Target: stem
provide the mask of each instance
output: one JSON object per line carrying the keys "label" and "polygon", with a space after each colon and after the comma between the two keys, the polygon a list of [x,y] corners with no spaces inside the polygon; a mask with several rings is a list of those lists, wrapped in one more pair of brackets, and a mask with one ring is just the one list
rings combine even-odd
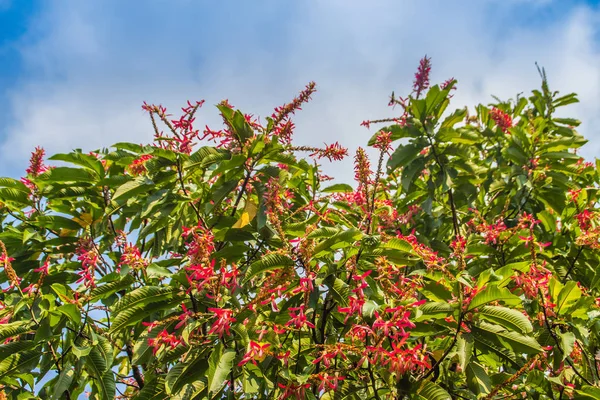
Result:
{"label": "stem", "polygon": [[[564,351],[561,346],[560,342],[552,328],[549,322],[547,311],[543,294],[540,289],[539,293],[541,302],[541,306],[543,311],[544,317],[544,321],[549,333],[555,342],[557,347],[561,354],[565,355]],[[575,366],[567,354],[565,359],[569,365],[573,370],[577,376],[581,379],[588,385],[592,386],[592,383],[588,379],[583,376]]]}
{"label": "stem", "polygon": [[582,252],[584,247],[582,246],[580,246],[578,251],[575,257],[572,261],[563,279],[563,283],[565,283],[569,275],[572,271],[573,270],[578,259]]}
{"label": "stem", "polygon": [[132,360],[133,358],[133,351],[132,346],[130,342],[128,342],[125,348],[130,364],[132,368],[133,376],[135,380],[138,385],[139,389],[142,389],[144,386],[144,380],[140,370],[139,366],[135,365]]}
{"label": "stem", "polygon": [[[452,341],[449,347],[445,351],[441,357],[421,379],[423,380],[429,377],[439,366],[442,362],[449,354],[457,342],[460,333],[464,315],[462,309],[459,313],[457,328]],[[462,287],[460,289],[459,304],[463,303]]]}

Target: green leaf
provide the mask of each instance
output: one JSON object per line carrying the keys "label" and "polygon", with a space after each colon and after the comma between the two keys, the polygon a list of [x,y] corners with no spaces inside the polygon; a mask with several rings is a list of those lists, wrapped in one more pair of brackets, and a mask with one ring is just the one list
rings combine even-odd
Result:
{"label": "green leaf", "polygon": [[423,321],[440,319],[445,318],[452,314],[455,310],[453,306],[447,303],[437,302],[428,302],[418,307],[417,316],[414,320],[418,322]]}
{"label": "green leaf", "polygon": [[484,321],[481,321],[479,326],[473,328],[473,332],[479,332],[491,339],[496,341],[501,345],[506,347],[517,353],[536,354],[542,351],[540,344],[532,337],[513,331],[508,331],[504,328],[498,325],[491,324]]}
{"label": "green leaf", "polygon": [[340,232],[323,241],[319,242],[314,249],[314,256],[319,257],[325,254],[329,250],[333,250],[348,246],[352,244],[361,238],[364,234],[363,232],[355,228],[350,228],[350,229]]}
{"label": "green leaf", "polygon": [[228,378],[229,373],[233,367],[233,362],[236,354],[234,350],[230,349],[223,350],[222,344],[220,344],[215,347],[209,358],[208,379],[209,394],[217,392],[223,387],[224,383]]}
{"label": "green leaf", "polygon": [[117,314],[125,310],[136,306],[149,304],[150,303],[163,301],[172,298],[177,289],[172,287],[162,286],[164,287],[154,286],[143,286],[128,293],[112,306],[112,311]]}
{"label": "green leaf", "polygon": [[413,248],[411,244],[406,240],[397,238],[392,238],[383,244],[383,247],[402,251],[403,252],[409,254],[414,254]]}
{"label": "green leaf", "polygon": [[429,400],[451,400],[451,396],[442,388],[438,385],[433,382],[426,380],[419,387],[416,392],[420,396],[424,399]]}
{"label": "green leaf", "polygon": [[413,160],[418,156],[423,147],[416,144],[411,143],[404,145],[399,145],[389,159],[387,163],[388,168],[392,170],[392,171],[400,167],[406,166]]}
{"label": "green leaf", "polygon": [[473,297],[467,309],[469,311],[481,306],[495,301],[499,301],[503,302],[508,305],[517,305],[521,303],[521,299],[517,296],[511,293],[508,289],[504,288],[499,288],[494,285],[490,285],[485,288]]}
{"label": "green leaf", "polygon": [[261,273],[271,270],[294,265],[294,263],[292,259],[284,255],[276,253],[272,253],[264,256],[259,260],[251,264],[251,265],[245,275],[243,282],[246,283],[254,277]]}
{"label": "green leaf", "polygon": [[145,382],[144,386],[132,399],[139,400],[163,400],[168,397],[165,392],[165,385],[164,378],[158,375],[155,379]]}
{"label": "green leaf", "polygon": [[138,177],[123,184],[118,187],[114,193],[111,200],[114,202],[123,197],[127,199],[131,198],[138,194],[148,190],[153,184],[150,180],[144,177]]}
{"label": "green leaf", "polygon": [[456,351],[458,355],[461,368],[463,370],[465,369],[467,364],[470,362],[473,352],[474,344],[474,340],[471,334],[465,333],[461,333],[457,339],[457,349]]}
{"label": "green leaf", "polygon": [[65,398],[63,396],[65,391],[69,389],[74,377],[74,370],[70,368],[64,368],[59,375],[54,387],[52,398],[57,400]]}
{"label": "green leaf", "polygon": [[467,114],[467,110],[468,109],[464,108],[463,109],[459,109],[457,110],[446,118],[445,118],[440,127],[440,131],[441,130],[445,128],[451,128],[456,124],[462,121],[463,121]]}
{"label": "green leaf", "polygon": [[39,360],[41,355],[40,351],[36,350],[29,350],[21,352],[12,354],[0,361],[0,377],[7,377],[16,373],[27,370],[31,369]]}
{"label": "green leaf", "polygon": [[187,385],[196,381],[200,381],[204,387],[208,385],[208,379],[205,375],[209,365],[203,354],[198,352],[193,352],[188,355],[188,360],[177,364],[170,369],[165,379],[165,385],[166,393],[172,396],[179,393]]}
{"label": "green leaf", "polygon": [[492,389],[492,383],[490,378],[487,374],[485,370],[479,363],[472,362],[467,365],[466,372],[467,384],[472,391],[477,394],[481,394],[486,395],[490,393]]}
{"label": "green leaf", "polygon": [[76,305],[72,304],[64,304],[56,309],[56,310],[65,315],[77,326],[78,326],[81,321],[81,315]]}
{"label": "green leaf", "polygon": [[479,316],[492,322],[503,326],[508,329],[518,331],[522,333],[529,333],[533,332],[533,327],[528,317],[521,312],[517,310],[499,306],[483,306],[478,313]]}
{"label": "green leaf", "polygon": [[564,361],[571,354],[574,349],[576,340],[575,335],[571,332],[566,332],[562,333],[559,333],[558,336],[560,337],[561,341],[561,347],[563,354],[562,360]]}
{"label": "green leaf", "polygon": [[81,184],[79,183],[86,182],[91,183],[96,181],[97,177],[93,174],[92,174],[87,170],[78,168],[64,167],[55,167],[42,174],[39,178],[45,180],[53,182],[67,183],[71,182]]}
{"label": "green leaf", "polygon": [[350,193],[354,191],[353,187],[347,184],[336,184],[329,186],[321,190],[324,193]]}
{"label": "green leaf", "polygon": [[85,364],[91,376],[95,377],[94,383],[98,390],[101,397],[99,398],[109,400],[114,399],[116,387],[115,381],[113,373],[104,356],[104,351],[97,346],[92,347],[92,350],[85,359]]}
{"label": "green leaf", "polygon": [[559,315],[565,314],[574,305],[575,305],[582,295],[582,292],[575,281],[568,281],[559,293],[556,303],[556,310]]}
{"label": "green leaf", "polygon": [[14,337],[32,331],[32,323],[29,321],[17,321],[13,322],[4,324],[0,324],[0,342],[4,341],[8,338]]}

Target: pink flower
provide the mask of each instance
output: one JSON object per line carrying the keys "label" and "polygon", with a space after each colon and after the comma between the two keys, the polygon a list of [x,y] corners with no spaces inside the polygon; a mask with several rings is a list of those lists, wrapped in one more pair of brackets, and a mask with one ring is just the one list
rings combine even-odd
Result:
{"label": "pink flower", "polygon": [[428,88],[430,83],[429,79],[429,75],[431,70],[431,58],[424,56],[420,61],[418,69],[415,75],[415,79],[413,83],[413,91],[415,94],[415,98],[419,98],[419,97],[424,90]]}
{"label": "pink flower", "polygon": [[505,133],[509,133],[508,129],[512,127],[513,122],[511,117],[507,113],[495,107],[489,112],[490,117],[494,120],[495,124]]}
{"label": "pink flower", "polygon": [[250,341],[249,345],[249,349],[248,351],[238,365],[238,366],[242,366],[251,361],[255,366],[257,364],[256,360],[262,361],[266,357],[267,353],[267,349],[271,346],[269,343],[261,343]]}
{"label": "pink flower", "polygon": [[303,304],[298,307],[293,307],[289,308],[289,313],[291,320],[286,323],[286,326],[292,326],[297,329],[302,329],[305,325],[311,328],[315,328],[315,325],[309,322],[308,321],[306,316],[304,312],[305,305]]}
{"label": "pink flower", "polygon": [[225,333],[225,335],[230,336],[231,323],[237,321],[232,316],[233,311],[228,309],[214,308],[208,308],[207,311],[214,313],[217,319],[213,324],[209,330],[208,334],[217,334],[221,339]]}

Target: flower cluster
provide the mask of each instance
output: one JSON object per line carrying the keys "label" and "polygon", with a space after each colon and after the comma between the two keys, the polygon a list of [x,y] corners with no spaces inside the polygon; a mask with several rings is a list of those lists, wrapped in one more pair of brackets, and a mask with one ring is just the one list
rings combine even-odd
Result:
{"label": "flower cluster", "polygon": [[77,259],[81,264],[82,269],[78,273],[80,276],[76,283],[83,283],[86,288],[92,288],[96,287],[95,276],[95,271],[100,259],[98,251],[92,239],[90,238],[82,238],[79,242],[76,251]]}
{"label": "flower cluster", "polygon": [[133,161],[132,162],[127,168],[127,169],[133,176],[141,175],[147,172],[146,163],[149,160],[153,158],[153,156],[148,154],[144,155],[142,155],[138,158]]}
{"label": "flower cluster", "polygon": [[429,87],[430,83],[429,77],[431,69],[431,58],[424,56],[420,61],[418,69],[415,74],[415,78],[413,84],[413,93],[415,94],[415,98],[419,98],[420,95]]}
{"label": "flower cluster", "polygon": [[[196,111],[204,104],[203,100],[193,104],[188,101],[188,106],[182,109],[182,114],[179,119],[169,120],[170,114],[167,114],[166,108],[161,105],[150,105],[144,102],[142,109],[149,113],[155,132],[155,141],[159,147],[175,151],[186,154],[191,154],[195,141],[199,139],[199,131],[194,129],[195,115]],[[164,136],[159,130],[156,123],[155,116],[157,116],[168,128],[172,136]]]}
{"label": "flower cluster", "polygon": [[141,255],[139,248],[131,243],[125,245],[123,254],[121,256],[119,266],[125,265],[129,266],[135,270],[145,269],[148,265],[148,261]]}
{"label": "flower cluster", "polygon": [[509,128],[511,128],[513,124],[512,118],[505,112],[495,107],[489,112],[490,117],[501,130],[505,133],[509,133]]}

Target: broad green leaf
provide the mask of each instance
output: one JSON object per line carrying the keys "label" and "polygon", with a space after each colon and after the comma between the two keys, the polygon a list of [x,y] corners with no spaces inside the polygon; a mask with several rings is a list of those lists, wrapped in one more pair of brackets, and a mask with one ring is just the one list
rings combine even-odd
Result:
{"label": "broad green leaf", "polygon": [[479,326],[473,328],[473,332],[479,332],[491,339],[496,340],[503,346],[507,347],[516,353],[536,354],[542,351],[540,344],[532,337],[513,331],[507,331],[505,328],[498,325],[488,323],[484,321],[481,321]]}
{"label": "broad green leaf", "polygon": [[448,392],[435,383],[427,380],[426,380],[421,383],[416,392],[421,397],[426,400],[451,400],[451,397]]}
{"label": "broad green leaf", "polygon": [[482,318],[486,319],[493,323],[501,325],[508,329],[517,331],[523,333],[529,333],[533,332],[533,327],[528,317],[521,312],[517,310],[499,306],[484,306],[479,309],[478,315]]}
{"label": "broad green leaf", "polygon": [[218,344],[214,349],[209,358],[208,379],[209,394],[218,392],[224,385],[224,383],[228,378],[230,372],[233,367],[233,362],[236,354],[234,350],[228,349],[223,350],[222,344]]}
{"label": "broad green leaf", "polygon": [[560,337],[561,341],[561,350],[563,351],[563,355],[562,360],[565,360],[571,353],[574,349],[576,341],[575,335],[571,332],[565,332],[563,333],[559,333],[558,336]]}
{"label": "broad green leaf", "polygon": [[575,281],[568,281],[559,293],[556,302],[556,310],[559,315],[565,314],[582,296],[582,292]]}
{"label": "broad green leaf", "polygon": [[438,319],[445,318],[451,315],[455,310],[453,306],[447,303],[437,302],[428,302],[418,307],[417,316],[414,321],[425,321]]}
{"label": "broad green leaf", "polygon": [[54,387],[52,398],[58,400],[63,399],[64,392],[69,389],[74,377],[74,370],[71,368],[64,368],[59,375]]}
{"label": "broad green leaf", "polygon": [[259,260],[252,263],[247,271],[243,280],[245,282],[247,282],[260,273],[275,269],[292,266],[294,263],[292,259],[286,256],[276,253],[268,254],[264,256]]}
{"label": "broad green leaf", "polygon": [[398,146],[388,161],[387,165],[389,169],[394,170],[400,167],[405,167],[413,160],[418,156],[423,147],[415,144],[411,144],[401,145]]}
{"label": "broad green leaf", "polygon": [[490,378],[487,374],[484,368],[479,364],[475,362],[471,362],[467,365],[466,370],[467,384],[472,391],[477,394],[489,394],[493,388],[492,383]]}
{"label": "broad green leaf", "polygon": [[12,354],[0,361],[0,377],[7,377],[22,371],[32,369],[36,364],[42,354],[37,350],[28,350],[21,352]]}
{"label": "broad green leaf", "polygon": [[469,304],[467,310],[472,310],[476,308],[494,301],[499,301],[503,302],[508,305],[517,305],[521,303],[521,299],[517,296],[511,293],[508,289],[504,288],[499,288],[494,285],[489,285],[475,295]]}

